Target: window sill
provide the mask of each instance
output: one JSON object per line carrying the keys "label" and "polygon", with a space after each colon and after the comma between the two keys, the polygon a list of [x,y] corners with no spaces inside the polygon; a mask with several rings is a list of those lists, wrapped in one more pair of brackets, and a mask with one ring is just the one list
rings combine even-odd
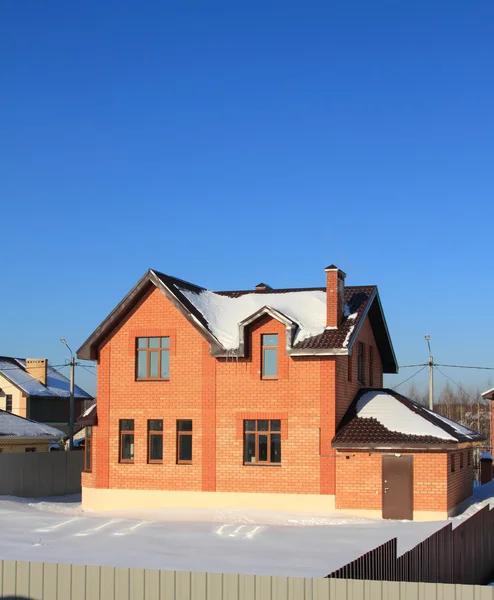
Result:
{"label": "window sill", "polygon": [[92,470],[85,470],[82,472],[87,473],[92,473]]}
{"label": "window sill", "polygon": [[179,465],[191,465],[193,464],[192,461],[180,461],[175,464]]}
{"label": "window sill", "polygon": [[163,464],[163,460],[148,460],[148,464]]}
{"label": "window sill", "polygon": [[281,467],[283,463],[260,463],[244,462],[243,464],[244,466],[263,467]]}
{"label": "window sill", "polygon": [[136,463],[132,460],[121,460],[120,459],[119,464],[132,465]]}
{"label": "window sill", "polygon": [[278,381],[279,378],[277,377],[261,377],[261,380],[264,381]]}
{"label": "window sill", "polygon": [[170,378],[135,378],[135,381],[138,382],[165,382],[170,381]]}

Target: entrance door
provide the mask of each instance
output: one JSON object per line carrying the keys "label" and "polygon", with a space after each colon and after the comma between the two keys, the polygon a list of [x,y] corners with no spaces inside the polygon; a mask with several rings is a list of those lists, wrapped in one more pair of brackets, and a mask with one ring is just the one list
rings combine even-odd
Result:
{"label": "entrance door", "polygon": [[413,520],[413,456],[382,456],[382,515],[384,519],[402,519]]}

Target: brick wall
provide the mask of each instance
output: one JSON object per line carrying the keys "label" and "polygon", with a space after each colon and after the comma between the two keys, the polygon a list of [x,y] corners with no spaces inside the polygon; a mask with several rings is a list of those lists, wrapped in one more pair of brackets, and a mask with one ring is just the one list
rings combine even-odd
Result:
{"label": "brick wall", "polygon": [[[417,453],[413,455],[413,479],[414,511],[446,512],[471,495],[472,467],[467,467],[467,458],[465,450],[464,468],[454,473],[448,473],[451,458],[446,453],[438,454]],[[356,509],[381,510],[382,504],[382,455],[378,453],[363,453],[338,453],[336,460],[336,508],[343,509]],[[457,460],[459,469],[459,456]]]}
{"label": "brick wall", "polygon": [[[370,322],[367,318],[362,326],[357,339],[353,347],[353,353],[350,359],[346,356],[339,356],[336,360],[337,364],[336,368],[337,388],[336,415],[336,423],[339,424],[350,404],[361,387],[370,387],[370,381],[369,358],[370,353],[369,348],[373,346],[373,387],[382,387],[383,383],[382,362],[377,347]],[[358,342],[364,343],[364,380],[363,385],[358,381]],[[350,360],[351,369],[351,382],[348,378],[348,360]]]}
{"label": "brick wall", "polygon": [[445,512],[447,509],[447,462],[448,456],[445,452],[441,454],[414,454],[414,510],[419,511],[441,511]]}
{"label": "brick wall", "polygon": [[4,441],[0,439],[0,452],[4,453],[11,452],[19,453],[21,452],[25,452],[26,448],[36,448],[36,452],[47,452],[49,449],[49,444],[45,442],[40,443],[40,442],[35,440],[31,442],[25,440],[14,442],[16,441]]}
{"label": "brick wall", "polygon": [[335,503],[337,509],[358,510],[382,510],[382,454],[356,453],[337,453],[336,460],[336,494]]}
{"label": "brick wall", "polygon": [[[328,494],[335,494],[335,462],[331,442],[335,432],[336,412],[335,391],[337,375],[347,374],[346,357],[287,357],[286,352],[286,327],[268,316],[257,320],[247,331],[248,350],[246,358],[212,359],[209,346],[202,336],[158,289],[152,288],[100,348],[98,378],[98,426],[93,428],[93,472],[83,474],[83,486],[89,487],[129,489],[202,491]],[[281,465],[243,465],[243,420],[247,419],[282,419]],[[170,336],[170,381],[135,381],[135,337]],[[278,333],[278,379],[261,380],[261,335]],[[193,419],[193,464],[176,464],[176,419]],[[133,464],[120,464],[119,459],[119,419],[135,419],[135,458]],[[147,423],[148,419],[163,419],[163,463],[147,464],[148,438]],[[353,399],[355,387],[346,386],[347,399],[340,393],[340,411]],[[370,325],[364,324],[360,336],[367,344],[374,343]],[[379,371],[381,364],[376,348],[374,355],[375,370]],[[375,385],[382,383],[382,373],[376,373]]]}
{"label": "brick wall", "polygon": [[[472,450],[466,449],[449,454],[447,464],[447,506],[448,510],[452,509],[466,499],[471,496],[473,488],[473,461],[471,456]],[[451,470],[452,459],[454,460],[455,470],[453,473]],[[468,464],[470,454],[470,465]]]}

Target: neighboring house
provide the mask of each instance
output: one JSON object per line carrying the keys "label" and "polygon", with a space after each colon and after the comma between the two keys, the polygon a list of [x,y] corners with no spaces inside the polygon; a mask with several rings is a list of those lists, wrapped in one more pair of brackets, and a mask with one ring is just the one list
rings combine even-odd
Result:
{"label": "neighboring house", "polygon": [[85,472],[91,472],[92,468],[91,460],[92,454],[92,432],[93,428],[97,423],[96,403],[94,403],[78,418],[76,422],[81,428],[79,432],[74,437],[74,445],[76,445],[83,448],[84,452],[84,468]]}
{"label": "neighboring house", "polygon": [[[459,426],[419,409],[410,401],[382,389],[384,373],[396,373],[398,368],[376,286],[345,286],[345,274],[333,265],[326,269],[326,286],[313,288],[273,289],[262,283],[252,290],[214,292],[150,269],[77,352],[81,359],[98,361],[98,405],[85,418],[92,431],[88,454],[90,469],[83,474],[83,507],[97,510],[134,507],[246,507],[322,511],[340,510],[387,516],[400,487],[412,484],[412,515],[409,504],[393,516],[418,519],[443,518],[473,489],[469,448],[479,440],[471,430],[457,438],[453,433]],[[381,421],[379,410],[362,413],[363,391],[376,391],[392,412],[406,408],[416,428],[387,439],[396,424]],[[457,464],[462,477],[449,476],[449,464]]]}
{"label": "neighboring house", "polygon": [[10,413],[0,409],[0,452],[4,453],[9,452],[44,452],[49,451],[51,445],[55,442],[59,442],[65,433],[52,427]]}
{"label": "neighboring house", "polygon": [[490,449],[494,451],[494,431],[493,427],[494,423],[494,402],[492,402],[494,399],[494,388],[492,388],[481,394],[484,399],[491,400],[491,438],[489,441],[490,445]]}
{"label": "neighboring house", "polygon": [[[8,412],[40,422],[53,425],[68,434],[69,412],[69,379],[49,364],[47,359],[27,359],[7,357],[0,357],[0,408]],[[75,415],[80,414],[85,408],[86,404],[92,402],[92,396],[76,385],[74,389],[75,405]]]}

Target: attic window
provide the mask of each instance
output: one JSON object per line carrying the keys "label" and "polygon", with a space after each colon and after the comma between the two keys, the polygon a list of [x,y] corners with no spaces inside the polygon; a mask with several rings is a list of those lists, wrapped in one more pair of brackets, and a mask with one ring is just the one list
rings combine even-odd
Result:
{"label": "attic window", "polygon": [[264,334],[262,337],[262,379],[277,379],[278,375],[278,334]]}
{"label": "attic window", "polygon": [[168,380],[170,377],[170,337],[138,337],[136,340],[136,378],[139,380]]}

